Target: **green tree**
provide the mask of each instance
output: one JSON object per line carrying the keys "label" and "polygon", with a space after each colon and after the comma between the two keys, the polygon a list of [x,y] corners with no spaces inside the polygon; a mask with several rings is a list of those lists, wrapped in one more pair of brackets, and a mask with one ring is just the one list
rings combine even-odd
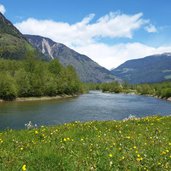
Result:
{"label": "green tree", "polygon": [[25,71],[23,68],[18,71],[16,71],[15,76],[16,81],[18,89],[18,96],[21,97],[27,97],[31,95],[31,91],[30,78],[30,73]]}
{"label": "green tree", "polygon": [[17,96],[17,88],[15,80],[7,73],[3,72],[1,73],[0,74],[0,98],[6,100],[12,100],[16,98]]}

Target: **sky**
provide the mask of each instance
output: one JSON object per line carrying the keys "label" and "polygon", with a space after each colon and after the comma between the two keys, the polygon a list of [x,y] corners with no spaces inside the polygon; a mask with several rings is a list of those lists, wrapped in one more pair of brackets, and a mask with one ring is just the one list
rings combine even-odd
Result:
{"label": "sky", "polygon": [[62,43],[75,50],[78,52],[86,55],[102,66],[108,69],[115,68],[127,60],[141,58],[150,55],[171,52],[171,0],[89,0],[25,0],[0,0],[0,11],[24,34],[28,34],[39,35],[50,38],[56,42]]}

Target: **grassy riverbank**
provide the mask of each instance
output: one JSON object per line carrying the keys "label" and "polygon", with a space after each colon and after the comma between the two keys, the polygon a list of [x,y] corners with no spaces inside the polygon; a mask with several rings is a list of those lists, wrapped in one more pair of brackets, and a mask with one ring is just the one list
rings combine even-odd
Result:
{"label": "grassy riverbank", "polygon": [[[37,97],[25,97],[21,98],[23,97],[19,98],[16,98],[16,99],[12,101],[12,102],[16,101],[14,102],[22,102],[37,101],[44,101],[55,100],[62,99],[71,98],[79,96],[78,94],[76,95],[77,94],[73,95],[63,95],[55,96],[49,97],[51,96]],[[8,101],[2,100],[0,98],[0,102],[6,102]]]}
{"label": "grassy riverbank", "polygon": [[169,82],[154,83],[144,84],[131,85],[131,84],[115,82],[107,83],[100,83],[94,84],[96,83],[91,83],[87,84],[87,87],[91,90],[102,90],[102,92],[115,93],[128,93],[133,94],[144,95],[156,97],[162,99],[168,100],[171,101],[171,81],[167,81]]}
{"label": "grassy riverbank", "polygon": [[140,119],[121,121],[92,122],[82,123],[76,122],[59,126],[49,127],[43,127],[36,129],[16,131],[14,130],[10,130],[0,133],[0,170],[6,171],[21,170],[26,170],[30,171],[39,170],[43,171],[46,170],[54,171],[59,170],[71,170],[75,171],[86,170],[144,170],[171,170],[171,117],[158,117],[148,117]]}

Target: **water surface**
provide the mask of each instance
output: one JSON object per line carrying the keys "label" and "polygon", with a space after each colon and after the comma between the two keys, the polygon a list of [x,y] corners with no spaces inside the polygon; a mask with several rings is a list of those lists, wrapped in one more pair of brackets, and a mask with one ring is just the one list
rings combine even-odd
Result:
{"label": "water surface", "polygon": [[140,117],[151,115],[158,115],[156,114],[165,115],[171,115],[171,102],[166,101],[151,97],[141,96],[136,95],[114,94],[102,93],[99,91],[92,91],[88,94],[80,95],[79,97],[60,100],[45,101],[23,102],[10,102],[0,103],[0,130],[7,129],[7,128],[20,129],[25,127],[24,125],[30,121],[37,124],[38,126],[43,125],[53,125],[65,123],[75,121],[104,120],[120,120],[125,118],[129,116],[130,114],[135,116]]}

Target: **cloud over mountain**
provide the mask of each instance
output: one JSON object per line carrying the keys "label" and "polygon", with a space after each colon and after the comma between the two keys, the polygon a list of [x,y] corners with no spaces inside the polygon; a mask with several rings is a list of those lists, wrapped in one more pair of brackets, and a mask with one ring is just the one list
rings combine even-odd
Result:
{"label": "cloud over mountain", "polygon": [[[97,19],[95,18],[95,14],[91,14],[87,16],[80,21],[72,24],[65,22],[61,22],[50,20],[40,20],[33,18],[29,18],[19,23],[14,24],[22,33],[27,34],[39,35],[51,38],[54,41],[63,43],[79,52],[87,55],[97,62],[101,65],[109,69],[115,67],[129,59],[138,58],[156,53],[161,53],[167,51],[171,51],[171,46],[154,47],[143,44],[136,41],[129,43],[129,41],[134,39],[134,32],[141,29],[145,30],[148,34],[157,32],[157,28],[153,25],[149,19],[144,19],[142,12],[131,15],[125,14],[118,12],[111,12]],[[126,43],[116,43],[110,44],[107,42],[103,41],[103,39],[109,39],[114,40],[119,38],[123,38],[128,40]]]}
{"label": "cloud over mountain", "polygon": [[0,4],[0,11],[3,15],[6,11],[6,10],[4,6],[5,5]]}
{"label": "cloud over mountain", "polygon": [[51,20],[38,20],[34,18],[30,18],[20,23],[16,23],[15,26],[23,33],[35,34],[42,35],[46,37],[48,37],[56,41],[64,43],[70,46],[72,45],[77,46],[83,45],[91,42],[95,42],[96,38],[132,38],[133,34],[134,31],[142,27],[142,26],[146,26],[149,25],[149,21],[142,18],[143,14],[142,13],[138,13],[134,15],[129,15],[118,13],[112,13],[112,12],[96,20],[95,22],[90,22],[94,19],[95,15],[96,14],[91,14],[86,17],[82,19],[82,21],[72,24],[67,23],[63,22],[59,22]]}

